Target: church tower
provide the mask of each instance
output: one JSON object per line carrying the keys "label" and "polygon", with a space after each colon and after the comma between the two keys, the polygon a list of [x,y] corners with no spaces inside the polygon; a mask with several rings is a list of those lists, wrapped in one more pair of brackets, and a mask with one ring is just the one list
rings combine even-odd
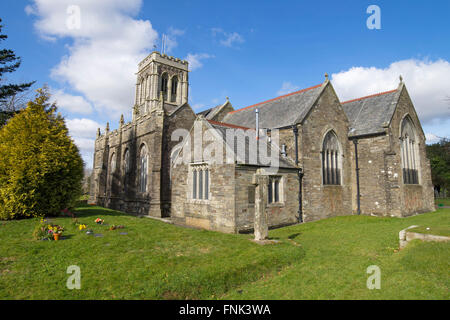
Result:
{"label": "church tower", "polygon": [[138,68],[133,116],[133,120],[138,116],[150,113],[160,105],[161,94],[164,101],[165,107],[170,110],[187,103],[188,99],[188,61],[176,58],[154,51],[138,64]]}

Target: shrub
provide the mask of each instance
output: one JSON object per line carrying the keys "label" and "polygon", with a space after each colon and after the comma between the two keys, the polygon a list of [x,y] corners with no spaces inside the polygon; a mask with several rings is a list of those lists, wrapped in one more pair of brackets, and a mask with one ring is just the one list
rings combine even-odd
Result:
{"label": "shrub", "polygon": [[68,135],[68,131],[61,115],[56,113],[56,106],[49,103],[50,95],[46,87],[37,90],[36,99],[28,103],[26,108],[13,117],[5,126],[0,129],[0,219],[7,219],[44,216],[57,216],[62,209],[72,206],[81,194],[81,182],[83,175],[83,163],[77,147]]}

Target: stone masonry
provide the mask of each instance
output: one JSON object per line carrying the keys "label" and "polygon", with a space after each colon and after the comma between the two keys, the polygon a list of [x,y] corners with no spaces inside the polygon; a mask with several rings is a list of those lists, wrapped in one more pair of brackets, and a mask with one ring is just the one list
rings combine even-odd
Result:
{"label": "stone masonry", "polygon": [[[426,157],[424,133],[405,85],[401,79],[397,89],[344,102],[340,101],[328,77],[321,84],[247,107],[235,110],[228,99],[222,104],[196,114],[188,104],[188,62],[155,51],[138,64],[136,89],[131,122],[125,123],[122,115],[118,129],[110,131],[109,123],[103,133],[98,130],[95,146],[90,202],[132,214],[159,217],[169,217],[176,224],[232,233],[252,231],[256,225],[255,235],[262,239],[266,238],[265,229],[341,215],[358,214],[401,217],[434,210],[433,191],[429,161]],[[256,162],[252,162],[252,142],[280,158],[275,169],[261,161],[259,148],[256,154]],[[240,140],[246,154],[244,158],[238,157]],[[226,140],[230,131],[234,132],[236,144]],[[199,132],[202,139],[198,141],[195,132]]]}

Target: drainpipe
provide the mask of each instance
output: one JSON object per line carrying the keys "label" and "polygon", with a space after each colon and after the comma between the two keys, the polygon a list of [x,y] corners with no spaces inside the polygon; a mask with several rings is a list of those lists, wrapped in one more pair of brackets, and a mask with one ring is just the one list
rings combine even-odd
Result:
{"label": "drainpipe", "polygon": [[302,223],[303,221],[303,217],[302,198],[302,180],[304,175],[303,170],[304,169],[299,168],[298,170],[299,188],[299,195],[298,199],[299,203],[298,215],[298,219],[299,223]]}
{"label": "drainpipe", "polygon": [[295,124],[292,128],[293,128],[293,131],[295,139],[295,162],[298,167],[299,160],[298,157],[298,128]]}
{"label": "drainpipe", "polygon": [[[302,197],[302,180],[304,175],[303,170],[304,169],[300,168],[298,170],[299,190],[298,203],[299,201],[298,218],[299,223],[303,223],[303,218]],[[297,167],[299,163],[298,144],[298,127],[296,125],[292,126],[292,127],[295,139],[295,161]]]}
{"label": "drainpipe", "polygon": [[259,111],[257,107],[255,111],[256,121],[256,138],[258,141],[259,137]]}
{"label": "drainpipe", "polygon": [[355,168],[356,174],[357,192],[357,214],[359,215],[361,214],[360,197],[360,184],[359,173],[358,156],[358,149],[357,147],[358,143],[357,139],[354,139],[353,141],[355,148],[355,154],[356,170]]}

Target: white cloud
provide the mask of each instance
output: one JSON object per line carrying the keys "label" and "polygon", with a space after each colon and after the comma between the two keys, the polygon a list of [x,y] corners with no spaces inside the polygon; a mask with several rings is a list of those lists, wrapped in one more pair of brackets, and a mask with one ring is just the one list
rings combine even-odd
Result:
{"label": "white cloud", "polygon": [[105,126],[97,122],[90,119],[82,118],[76,118],[74,119],[66,119],[66,125],[69,130],[69,134],[73,139],[75,143],[78,147],[80,151],[82,157],[86,165],[86,167],[91,168],[92,166],[93,157],[95,142],[96,134],[98,128],[104,128]]}
{"label": "white cloud", "polygon": [[222,39],[219,40],[219,43],[224,46],[228,47],[232,47],[233,45],[237,43],[242,43],[246,41],[244,39],[239,33],[235,32],[227,32],[220,28],[213,28],[211,29],[213,36],[220,36]]}
{"label": "white cloud", "polygon": [[291,83],[291,82],[286,81],[284,82],[283,82],[282,86],[278,92],[277,91],[277,95],[284,95],[293,92],[298,91],[300,88],[297,86]]}
{"label": "white cloud", "polygon": [[99,128],[103,128],[106,126],[93,120],[85,118],[75,118],[73,119],[66,119],[66,124],[69,130],[70,135],[73,137],[90,138],[95,140],[98,127]]}
{"label": "white cloud", "polygon": [[384,69],[373,67],[355,67],[332,75],[332,83],[341,101],[347,100],[379,92],[395,89],[399,83],[399,76],[402,75],[407,88],[418,114],[422,124],[430,123],[434,119],[446,119],[450,118],[450,106],[445,99],[450,93],[450,83],[447,79],[450,72],[450,62],[441,59],[434,61],[410,59],[392,63],[390,66]]}
{"label": "white cloud", "polygon": [[28,15],[35,14],[35,10],[34,10],[33,6],[29,5],[26,5],[24,11],[25,9],[25,13]]}
{"label": "white cloud", "polygon": [[69,85],[92,103],[98,111],[108,111],[108,115],[112,117],[118,117],[121,113],[130,112],[134,97],[135,74],[137,67],[137,63],[145,57],[154,45],[158,36],[149,20],[140,20],[133,18],[139,11],[142,4],[142,0],[131,0],[127,1],[115,0],[78,0],[80,28],[69,27],[68,20],[72,18],[73,12],[67,9],[73,4],[73,0],[34,0],[33,6],[25,11],[34,14],[38,17],[34,27],[44,39],[70,38],[74,41],[69,47],[69,52],[51,72],[53,78]]}
{"label": "white cloud", "polygon": [[204,65],[203,64],[201,61],[205,59],[213,58],[214,56],[209,54],[203,53],[197,54],[193,54],[189,53],[185,59],[186,60],[188,61],[190,70],[192,71],[196,69],[200,68]]}
{"label": "white cloud", "polygon": [[436,135],[432,133],[425,133],[426,140],[427,144],[433,144],[438,142],[442,139]]}
{"label": "white cloud", "polygon": [[200,103],[196,103],[198,104],[194,104],[192,107],[192,108],[194,111],[198,111],[203,108],[205,107],[205,105]]}
{"label": "white cloud", "polygon": [[167,34],[166,35],[166,42],[165,44],[166,48],[166,53],[171,53],[175,47],[176,48],[178,46],[177,37],[185,34],[185,31],[171,27],[170,27]]}
{"label": "white cloud", "polygon": [[58,108],[72,113],[85,114],[89,114],[93,112],[92,106],[84,97],[77,95],[73,95],[67,94],[62,90],[56,90],[53,94],[53,98],[57,104]]}

